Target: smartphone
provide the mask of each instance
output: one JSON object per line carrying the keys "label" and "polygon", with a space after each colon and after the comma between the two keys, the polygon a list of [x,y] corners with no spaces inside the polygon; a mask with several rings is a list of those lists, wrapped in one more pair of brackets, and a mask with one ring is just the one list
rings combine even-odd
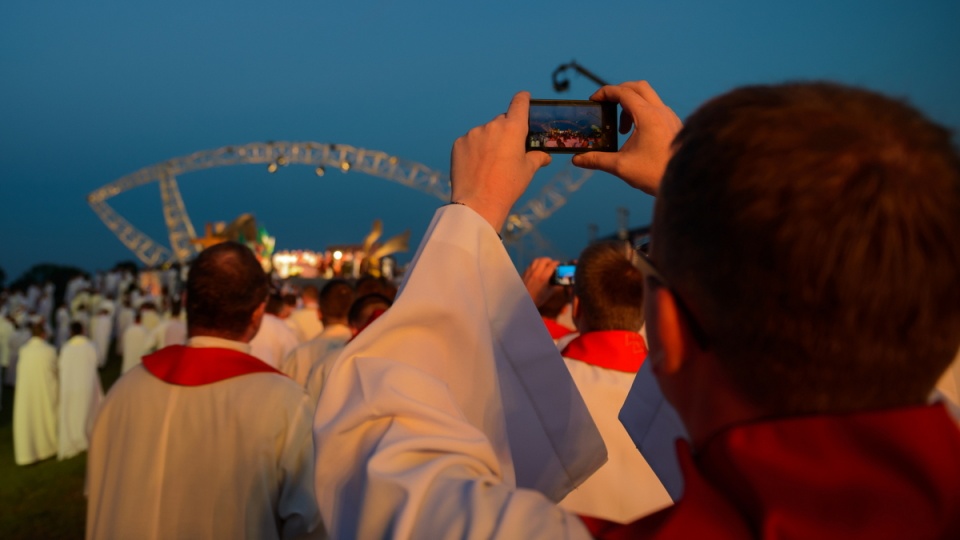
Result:
{"label": "smartphone", "polygon": [[527,150],[538,150],[551,153],[579,153],[593,151],[601,151],[616,152],[618,147],[617,114],[617,104],[612,102],[598,102],[586,100],[531,100],[526,145]]}
{"label": "smartphone", "polygon": [[558,266],[555,270],[554,274],[551,279],[551,284],[565,286],[569,286],[574,284],[575,268],[577,267],[573,264],[564,264]]}

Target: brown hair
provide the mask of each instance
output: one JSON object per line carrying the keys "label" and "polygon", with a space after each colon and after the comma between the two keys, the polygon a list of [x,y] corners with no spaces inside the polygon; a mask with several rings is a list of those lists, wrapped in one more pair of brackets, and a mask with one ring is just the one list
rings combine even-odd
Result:
{"label": "brown hair", "polygon": [[237,339],[243,335],[259,305],[265,301],[269,285],[268,278],[251,250],[244,245],[234,242],[223,242],[203,250],[190,266],[186,287],[187,324],[189,329],[200,329],[217,332],[228,338]]}
{"label": "brown hair", "polygon": [[354,289],[348,282],[342,279],[333,279],[324,285],[319,294],[319,307],[322,318],[332,320],[341,320],[346,321],[348,316],[349,311],[354,298]]}
{"label": "brown hair", "polygon": [[633,262],[635,254],[628,243],[613,241],[605,241],[592,244],[583,250],[577,262],[574,279],[573,292],[579,299],[578,329],[582,332],[609,330],[620,330],[639,331],[643,324],[643,275]]}
{"label": "brown hair", "polygon": [[790,413],[855,410],[921,403],[957,352],[960,337],[960,159],[947,131],[905,104],[868,91],[824,83],[744,87],[710,101],[691,116],[675,142],[676,153],[668,165],[655,207],[653,258],[704,327],[721,363],[744,395],[768,410]]}

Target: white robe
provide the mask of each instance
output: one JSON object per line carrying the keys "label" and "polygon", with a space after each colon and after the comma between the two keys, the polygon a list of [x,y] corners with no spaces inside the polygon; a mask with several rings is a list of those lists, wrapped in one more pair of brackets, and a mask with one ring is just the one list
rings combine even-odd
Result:
{"label": "white robe", "polygon": [[327,355],[331,350],[343,348],[353,335],[348,326],[340,324],[331,324],[315,337],[306,342],[299,345],[283,360],[280,370],[306,389],[308,379],[313,367],[319,360]]}
{"label": "white robe", "polygon": [[10,363],[11,352],[10,345],[16,328],[13,325],[6,317],[0,316],[0,367],[8,367]]}
{"label": "white robe", "polygon": [[327,528],[335,538],[486,538],[498,535],[507,538],[588,538],[588,533],[579,518],[560,509],[554,504],[604,463],[606,455],[600,435],[530,297],[497,235],[486,221],[466,206],[453,205],[440,208],[425,236],[394,305],[349,343],[333,366],[319,400],[314,425],[317,497]]}
{"label": "white robe", "polygon": [[83,335],[72,337],[63,347],[59,356],[59,375],[60,379],[58,459],[68,459],[86,450],[88,446],[88,436],[103,397],[101,382],[98,373],[98,352],[94,344]]}
{"label": "white robe", "polygon": [[15,462],[19,465],[25,465],[51,457],[57,453],[57,416],[58,394],[57,356],[55,348],[38,337],[32,337],[19,351],[19,360],[17,384],[14,398],[13,425],[14,450]]}
{"label": "white robe", "polygon": [[112,326],[113,320],[111,315],[104,314],[94,316],[91,331],[92,342],[96,349],[98,366],[102,368],[105,364],[108,356],[110,341],[112,334]]}
{"label": "white robe", "polygon": [[[181,538],[265,539],[298,537],[317,525],[319,519],[311,479],[313,468],[309,400],[304,391],[286,377],[273,373],[252,373],[200,386],[171,385],[153,376],[143,366],[137,366],[113,385],[95,422],[88,455],[88,502],[86,538],[166,539]],[[244,344],[194,337],[188,346],[202,340],[243,351]]]}
{"label": "white robe", "polygon": [[319,318],[319,313],[317,305],[305,306],[292,312],[286,321],[290,325],[294,327],[297,335],[301,343],[311,340],[320,334],[323,330],[323,325]]}
{"label": "white robe", "polygon": [[315,408],[317,404],[325,383],[333,366],[339,357],[343,352],[345,346],[340,346],[329,350],[322,356],[318,360],[314,362],[308,374],[305,386]]}
{"label": "white robe", "polygon": [[165,346],[174,345],[184,345],[187,341],[187,330],[185,322],[178,318],[173,318],[168,320],[165,326],[163,339]]}
{"label": "white robe", "polygon": [[123,337],[123,356],[121,373],[125,373],[134,367],[140,364],[146,347],[149,334],[145,327],[139,324],[132,324],[126,331]]}
{"label": "white robe", "polygon": [[300,343],[295,334],[281,319],[271,314],[264,314],[259,330],[250,343],[251,350],[250,354],[271,366],[278,369],[284,360]]}
{"label": "white robe", "polygon": [[71,320],[69,312],[65,306],[60,306],[56,312],[56,336],[55,343],[58,350],[70,338],[70,326]]}
{"label": "white robe", "polygon": [[16,386],[17,382],[17,373],[19,360],[20,350],[31,338],[31,332],[24,328],[15,328],[12,336],[10,339],[10,352],[9,363],[5,374],[7,386]]}
{"label": "white robe", "polygon": [[570,493],[560,502],[560,506],[578,514],[626,524],[671,505],[672,499],[644,458],[639,452],[618,418],[619,412],[633,383],[635,374],[602,368],[577,359],[565,358],[566,363],[605,441],[609,459],[598,471]]}
{"label": "white robe", "polygon": [[134,323],[135,317],[135,311],[129,307],[122,306],[117,312],[116,323],[117,332],[116,347],[117,352],[122,355],[123,349],[123,337],[127,329]]}

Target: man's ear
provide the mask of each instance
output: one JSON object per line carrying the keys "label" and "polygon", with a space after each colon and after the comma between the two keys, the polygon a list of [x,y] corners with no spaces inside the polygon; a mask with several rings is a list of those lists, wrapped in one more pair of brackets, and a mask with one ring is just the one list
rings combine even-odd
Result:
{"label": "man's ear", "polygon": [[247,331],[246,341],[249,342],[258,332],[264,315],[266,306],[266,301],[264,301],[256,308],[252,315]]}
{"label": "man's ear", "polygon": [[[660,365],[656,366],[658,371],[664,375],[671,375],[676,373],[682,368],[688,346],[684,338],[683,320],[675,300],[671,292],[662,286],[652,292],[656,295],[655,310],[652,316],[657,318],[653,327],[662,352]],[[651,325],[648,325],[648,332],[651,332]]]}

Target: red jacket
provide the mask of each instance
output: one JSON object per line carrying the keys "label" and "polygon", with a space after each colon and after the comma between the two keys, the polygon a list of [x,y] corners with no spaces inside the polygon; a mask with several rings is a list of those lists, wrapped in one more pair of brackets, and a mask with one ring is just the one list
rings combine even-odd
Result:
{"label": "red jacket", "polygon": [[678,446],[685,479],[685,492],[676,505],[629,525],[614,527],[585,520],[596,537],[607,539],[634,538],[767,538],[840,539],[861,538],[960,539],[960,432],[941,404],[843,415],[796,417],[736,426],[713,437],[694,458],[684,443]]}

